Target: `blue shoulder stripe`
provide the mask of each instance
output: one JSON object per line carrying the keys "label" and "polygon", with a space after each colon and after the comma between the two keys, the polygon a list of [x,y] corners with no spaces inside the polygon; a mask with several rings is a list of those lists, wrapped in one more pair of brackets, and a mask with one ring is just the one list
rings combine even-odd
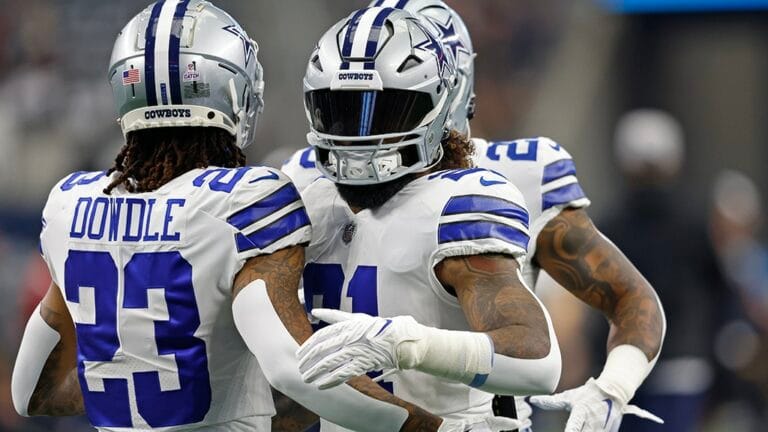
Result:
{"label": "blue shoulder stripe", "polygon": [[263,249],[285,237],[286,237],[304,227],[310,225],[310,220],[304,208],[302,207],[289,213],[272,223],[246,236],[240,232],[236,236],[236,243],[238,252],[243,252],[255,249]]}
{"label": "blue shoulder stripe", "polygon": [[[396,4],[397,5],[391,6],[397,9],[403,9],[407,4],[409,0],[398,0]],[[379,0],[372,6],[377,7],[384,7],[387,2],[387,0]]]}
{"label": "blue shoulder stripe", "polygon": [[449,200],[442,212],[443,216],[468,213],[486,213],[517,220],[524,224],[527,228],[529,225],[529,216],[527,211],[522,207],[510,201],[495,197],[480,195],[467,195],[453,197]]}
{"label": "blue shoulder stripe", "polygon": [[579,199],[587,197],[578,183],[572,183],[551,191],[544,194],[542,198],[542,211],[546,210],[557,205],[566,204]]}
{"label": "blue shoulder stripe", "polygon": [[289,183],[270,195],[235,213],[227,219],[227,222],[239,230],[243,230],[255,222],[264,218],[299,200],[299,195],[294,185]]}
{"label": "blue shoulder stripe", "polygon": [[572,159],[563,159],[545,166],[543,174],[542,185],[567,176],[576,174],[575,164]]}
{"label": "blue shoulder stripe", "polygon": [[441,224],[438,228],[438,243],[440,244],[470,240],[491,239],[497,239],[520,247],[526,250],[529,240],[529,236],[524,232],[516,228],[501,223],[484,221],[470,221],[468,222],[461,222]]}

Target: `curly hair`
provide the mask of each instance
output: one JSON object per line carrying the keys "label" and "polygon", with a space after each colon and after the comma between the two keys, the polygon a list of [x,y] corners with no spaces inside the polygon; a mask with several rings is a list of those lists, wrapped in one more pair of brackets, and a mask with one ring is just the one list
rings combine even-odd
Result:
{"label": "curly hair", "polygon": [[448,136],[442,142],[444,154],[441,160],[432,171],[436,171],[471,168],[473,164],[471,157],[475,150],[475,146],[467,136],[455,130],[451,130]]}
{"label": "curly hair", "polygon": [[137,193],[154,191],[175,178],[193,169],[214,166],[229,168],[240,167],[246,164],[245,154],[235,144],[234,137],[224,130],[217,128],[190,127],[148,129],[132,132],[127,135],[127,141],[115,159],[114,166],[107,172],[107,176],[115,172],[120,173],[104,190],[104,194],[110,194],[113,189],[122,183],[130,193]]}

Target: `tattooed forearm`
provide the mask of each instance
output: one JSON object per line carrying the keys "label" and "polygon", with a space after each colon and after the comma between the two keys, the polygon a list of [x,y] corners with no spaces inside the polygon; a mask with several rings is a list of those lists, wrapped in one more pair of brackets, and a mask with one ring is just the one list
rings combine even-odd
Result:
{"label": "tattooed forearm", "polygon": [[479,255],[445,259],[436,267],[436,273],[441,282],[456,293],[468,322],[473,330],[487,333],[493,340],[496,352],[513,357],[527,359],[536,359],[545,357],[550,352],[550,343],[547,322],[540,305],[518,277],[518,264],[513,258],[501,255]]}
{"label": "tattooed forearm", "polygon": [[539,265],[559,283],[583,301],[601,311],[611,323],[611,331],[608,342],[608,349],[624,344],[630,344],[639,347],[650,360],[659,352],[662,336],[662,313],[652,287],[622,253],[598,231],[584,210],[565,210],[548,223],[537,239],[537,250],[535,258]]}
{"label": "tattooed forearm", "polygon": [[[85,412],[82,395],[78,380],[76,368],[76,356],[72,323],[70,318],[48,306],[45,301],[41,305],[41,314],[45,322],[62,335],[62,339],[56,346],[49,356],[44,367],[29,403],[29,414],[34,415],[65,416],[80,415]],[[58,289],[56,286],[51,289]]]}
{"label": "tattooed forearm", "polygon": [[267,255],[259,256],[248,260],[236,277],[233,286],[233,292],[235,296],[246,286],[253,281],[260,279],[265,282],[270,300],[283,324],[296,341],[300,344],[311,336],[312,330],[305,311],[299,301],[298,296],[299,283],[304,265],[304,248],[300,246],[289,247]]}
{"label": "tattooed forearm", "polygon": [[281,393],[273,389],[272,394],[277,413],[272,419],[272,431],[279,432],[303,432],[311,426],[319,421],[319,417],[315,414]]}
{"label": "tattooed forearm", "polygon": [[[270,255],[251,258],[235,278],[233,291],[235,295],[253,280],[262,279],[266,283],[268,296],[283,324],[299,345],[311,336],[312,330],[307,315],[298,298],[299,282],[304,264],[304,248],[297,246],[278,251]],[[439,417],[432,415],[420,408],[397,398],[383,389],[367,377],[359,377],[349,381],[350,385],[362,393],[379,400],[408,409],[409,417],[401,430],[411,432],[433,431],[437,430],[442,421]]]}
{"label": "tattooed forearm", "polygon": [[407,432],[421,432],[436,431],[442,422],[440,418],[431,414],[419,407],[410,403],[404,401],[391,394],[367,377],[363,376],[351,379],[346,383],[366,395],[374,398],[406,409],[409,413],[409,417],[403,425],[400,431]]}

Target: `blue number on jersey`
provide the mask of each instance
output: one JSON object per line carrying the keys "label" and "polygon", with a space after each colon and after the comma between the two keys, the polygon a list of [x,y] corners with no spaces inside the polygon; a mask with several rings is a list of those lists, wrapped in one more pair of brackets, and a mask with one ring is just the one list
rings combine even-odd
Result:
{"label": "blue number on jersey", "polygon": [[[220,192],[231,193],[236,185],[252,167],[242,167],[234,169],[226,168],[216,168],[208,169],[193,180],[193,186],[200,188],[212,174],[216,174],[212,180],[208,184],[211,190]],[[231,178],[225,182],[224,178],[233,173]]]}
{"label": "blue number on jersey", "polygon": [[[303,276],[305,303],[307,310],[311,310],[313,306],[313,300],[315,296],[322,296],[322,308],[339,309],[344,280],[343,267],[339,264],[325,264],[311,263],[306,265]],[[373,266],[359,266],[355,271],[349,283],[347,294],[352,300],[352,313],[365,313],[372,316],[378,316],[377,281],[377,268]],[[382,381],[378,383],[386,390],[393,394],[393,383],[389,381]],[[372,372],[368,374],[371,378],[381,375],[381,372]]]}
{"label": "blue number on jersey", "polygon": [[[487,156],[490,160],[499,161],[501,157],[499,153],[499,148],[506,146],[507,148],[506,155],[510,160],[531,161],[536,161],[539,141],[535,139],[530,140],[499,142],[494,142],[490,143],[487,152]],[[518,145],[522,143],[523,141],[528,143],[528,147],[526,153],[518,153]]]}
{"label": "blue number on jersey", "polygon": [[[72,189],[77,186],[87,185],[95,182],[106,176],[106,172],[105,171],[93,173],[83,172],[85,171],[80,171],[72,174],[61,184],[60,189],[63,191],[67,191]],[[85,177],[89,174],[94,174],[90,177]]]}
{"label": "blue number on jersey", "polygon": [[[180,388],[162,392],[159,371],[133,372],[134,390],[138,412],[151,427],[164,427],[195,423],[203,420],[210,407],[211,393],[205,343],[193,335],[201,323],[192,285],[192,267],[178,252],[136,253],[124,268],[125,284],[123,309],[145,309],[149,307],[148,289],[164,288],[169,321],[154,321],[154,334],[158,355],[170,355],[175,357]],[[120,345],[117,332],[118,269],[109,252],[77,251],[71,250],[65,264],[65,292],[67,301],[80,304],[80,287],[92,287],[94,292],[95,324],[76,323],[78,345],[78,374],[90,422],[96,427],[133,427],[127,378],[103,378],[103,390],[89,390],[86,374],[86,363],[93,364],[113,362]]]}
{"label": "blue number on jersey", "polygon": [[314,154],[314,148],[310,147],[303,151],[302,151],[299,162],[301,167],[308,169],[312,169],[316,166],[315,162],[312,157]]}

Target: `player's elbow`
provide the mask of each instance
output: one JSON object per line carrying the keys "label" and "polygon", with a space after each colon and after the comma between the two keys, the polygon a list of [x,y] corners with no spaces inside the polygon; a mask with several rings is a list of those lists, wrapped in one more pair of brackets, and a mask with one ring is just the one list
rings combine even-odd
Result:
{"label": "player's elbow", "polygon": [[549,351],[543,359],[540,369],[541,373],[537,382],[539,386],[539,393],[544,394],[553,393],[558,385],[562,371],[562,359],[558,341],[550,320],[547,323],[548,329]]}
{"label": "player's elbow", "polygon": [[15,393],[17,392],[12,392],[12,400],[15,411],[21,416],[28,417],[31,415],[28,411],[28,401],[24,400]]}
{"label": "player's elbow", "polygon": [[528,379],[523,394],[549,394],[554,392],[559,382],[562,370],[562,362],[559,347],[556,339],[552,338],[550,341],[550,348],[547,354],[538,360],[529,360],[534,362],[530,371]]}
{"label": "player's elbow", "polygon": [[481,389],[487,392],[503,395],[525,395],[548,394],[553,393],[559,383],[562,367],[562,362],[559,348],[555,339],[550,342],[551,348],[544,357],[535,359],[523,359],[499,355],[494,358],[494,364],[492,372],[488,377],[485,384]]}
{"label": "player's elbow", "polygon": [[540,369],[540,373],[537,380],[533,383],[537,388],[530,394],[549,394],[555,391],[559,382],[562,370],[562,363],[560,354],[558,350],[556,355],[548,356]]}
{"label": "player's elbow", "polygon": [[28,374],[24,367],[24,363],[20,364],[18,361],[14,368],[11,379],[11,391],[12,401],[15,411],[21,416],[27,417],[31,416],[30,412],[30,400],[33,395],[33,390],[35,385],[32,380],[26,379]]}

